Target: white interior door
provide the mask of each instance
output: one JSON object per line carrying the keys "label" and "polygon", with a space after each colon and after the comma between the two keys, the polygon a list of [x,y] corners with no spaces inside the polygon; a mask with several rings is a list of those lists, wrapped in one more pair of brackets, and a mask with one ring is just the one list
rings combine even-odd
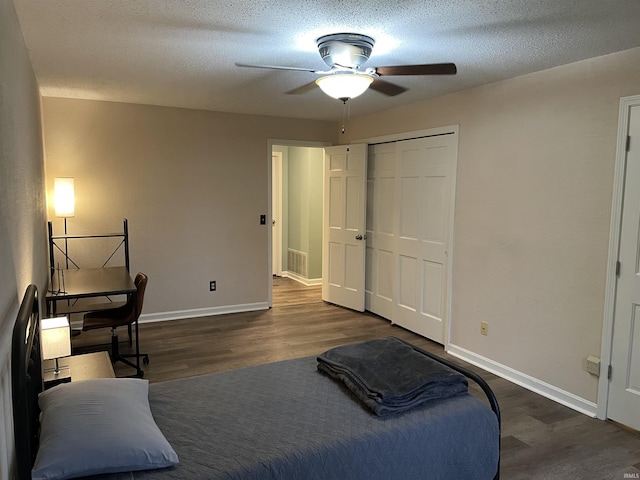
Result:
{"label": "white interior door", "polygon": [[365,303],[365,245],[367,144],[329,147],[325,148],[324,175],[323,252],[322,293],[323,300],[358,311],[364,311]]}
{"label": "white interior door", "polygon": [[396,203],[398,208],[397,265],[397,276],[398,292],[394,312],[393,322],[440,343],[444,343],[446,320],[448,316],[448,255],[453,202],[452,193],[457,141],[453,134],[398,142],[396,162]]}
{"label": "white interior door", "polygon": [[631,107],[629,122],[629,148],[627,152],[619,253],[620,273],[617,284],[614,319],[611,361],[611,374],[608,400],[607,417],[640,431],[640,105]]}

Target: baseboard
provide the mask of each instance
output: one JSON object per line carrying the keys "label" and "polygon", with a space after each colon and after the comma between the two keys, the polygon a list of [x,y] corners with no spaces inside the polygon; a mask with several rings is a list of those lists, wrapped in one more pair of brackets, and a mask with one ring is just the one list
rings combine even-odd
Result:
{"label": "baseboard", "polygon": [[282,275],[284,277],[291,278],[291,279],[303,284],[306,286],[314,286],[322,284],[322,278],[318,278],[312,279],[305,278],[292,272],[283,272]]}
{"label": "baseboard", "polygon": [[470,351],[449,343],[448,353],[462,360],[485,370],[518,385],[577,411],[591,417],[596,417],[597,405],[594,403],[542,381]]}
{"label": "baseboard", "polygon": [[147,314],[142,314],[139,319],[139,323],[148,323],[173,320],[209,316],[213,316],[231,313],[236,313],[263,310],[269,309],[267,302],[259,303],[232,305],[217,307],[211,307],[199,309],[195,309]]}

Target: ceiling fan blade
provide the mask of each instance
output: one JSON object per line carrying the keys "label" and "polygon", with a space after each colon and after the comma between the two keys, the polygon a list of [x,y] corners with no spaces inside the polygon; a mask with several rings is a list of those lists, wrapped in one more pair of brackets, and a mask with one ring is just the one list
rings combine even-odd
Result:
{"label": "ceiling fan blade", "polygon": [[375,70],[377,74],[382,76],[401,75],[449,75],[456,74],[457,68],[454,63],[439,63],[437,64],[408,65],[376,67]]}
{"label": "ceiling fan blade", "polygon": [[302,94],[314,89],[318,85],[313,81],[301,86],[287,92],[285,93],[294,95],[298,94]]}
{"label": "ceiling fan blade", "polygon": [[282,70],[301,71],[309,72],[314,73],[318,71],[314,69],[296,67],[279,66],[265,65],[245,64],[236,62],[235,65],[239,67],[257,68],[268,69]]}
{"label": "ceiling fan blade", "polygon": [[388,96],[395,96],[400,94],[408,90],[404,87],[376,78],[372,83],[369,88],[376,91]]}

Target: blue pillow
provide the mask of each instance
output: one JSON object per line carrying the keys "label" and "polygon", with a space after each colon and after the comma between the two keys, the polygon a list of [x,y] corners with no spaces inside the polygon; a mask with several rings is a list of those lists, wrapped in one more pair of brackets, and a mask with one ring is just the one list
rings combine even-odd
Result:
{"label": "blue pillow", "polygon": [[140,379],[107,378],[81,381],[58,385],[40,394],[39,403],[42,414],[41,419],[40,445],[32,472],[32,480],[64,479],[97,474],[123,472],[169,467],[178,463],[177,455],[156,424],[151,413],[148,400],[148,381]]}

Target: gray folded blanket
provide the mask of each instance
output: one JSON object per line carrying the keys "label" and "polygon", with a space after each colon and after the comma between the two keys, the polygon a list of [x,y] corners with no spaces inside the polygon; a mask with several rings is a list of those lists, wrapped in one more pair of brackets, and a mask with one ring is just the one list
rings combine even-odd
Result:
{"label": "gray folded blanket", "polygon": [[343,382],[349,390],[378,416],[382,416],[407,410],[430,400],[447,398],[467,391],[468,385],[467,378],[462,374],[417,351],[409,344],[395,337],[387,337],[333,348],[317,357],[319,371]]}

